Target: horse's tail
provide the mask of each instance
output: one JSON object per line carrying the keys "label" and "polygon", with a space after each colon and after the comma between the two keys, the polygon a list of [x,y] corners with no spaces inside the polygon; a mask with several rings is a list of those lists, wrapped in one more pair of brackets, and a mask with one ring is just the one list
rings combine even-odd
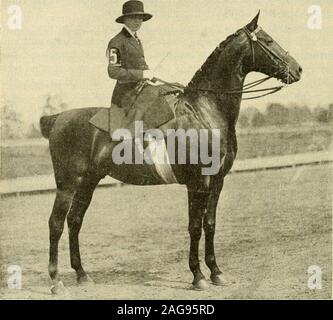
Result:
{"label": "horse's tail", "polygon": [[57,119],[59,115],[60,114],[55,114],[57,115],[45,116],[41,117],[40,120],[40,126],[41,132],[43,136],[44,137],[48,139],[50,137],[50,133],[53,127],[55,122]]}

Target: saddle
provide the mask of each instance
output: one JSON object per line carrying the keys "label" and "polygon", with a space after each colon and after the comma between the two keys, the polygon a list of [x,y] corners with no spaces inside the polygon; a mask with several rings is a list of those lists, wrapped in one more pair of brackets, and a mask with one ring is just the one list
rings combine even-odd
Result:
{"label": "saddle", "polygon": [[110,137],[118,129],[126,129],[130,131],[133,138],[135,137],[135,121],[142,121],[144,132],[150,129],[158,128],[162,126],[175,118],[175,106],[178,99],[177,95],[182,91],[169,84],[157,85],[152,85],[145,81],[146,82],[140,82],[136,88],[123,96],[121,103],[121,108],[113,104],[110,109],[101,109],[89,122],[99,129],[110,133]]}

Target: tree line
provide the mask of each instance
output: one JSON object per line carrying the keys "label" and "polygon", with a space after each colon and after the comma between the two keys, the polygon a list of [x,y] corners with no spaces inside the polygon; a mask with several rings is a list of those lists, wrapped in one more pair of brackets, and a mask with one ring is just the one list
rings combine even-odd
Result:
{"label": "tree line", "polygon": [[[1,107],[1,138],[5,140],[25,138],[40,138],[42,137],[39,126],[33,123],[27,124],[23,119],[22,115],[18,113],[15,109],[14,104],[9,101],[5,101]],[[60,113],[64,111],[69,109],[69,106],[65,103],[61,101],[58,96],[53,96],[49,94],[45,97],[45,102],[40,108],[40,116],[45,116]],[[28,125],[28,128],[25,127]]]}
{"label": "tree line", "polygon": [[280,103],[269,103],[264,112],[255,107],[251,107],[241,110],[238,121],[238,125],[243,128],[252,127],[277,126],[288,125],[299,125],[309,123],[314,123],[327,124],[333,122],[333,104],[331,104],[326,107],[319,106],[311,109],[307,106],[290,105],[286,106]]}
{"label": "tree line", "polygon": [[[312,109],[307,106],[291,105],[286,106],[280,103],[270,103],[264,111],[254,107],[245,108],[241,110],[238,121],[238,126],[242,128],[290,125],[299,125],[309,123],[329,124],[333,122],[333,103],[325,107],[319,106]],[[29,124],[28,129],[24,129],[27,125],[20,114],[16,111],[14,105],[7,101],[1,106],[1,135],[2,139],[37,138],[41,138],[40,128],[34,124]],[[69,109],[69,106],[60,99],[50,95],[46,95],[45,103],[40,108],[40,115],[50,115],[62,112]]]}

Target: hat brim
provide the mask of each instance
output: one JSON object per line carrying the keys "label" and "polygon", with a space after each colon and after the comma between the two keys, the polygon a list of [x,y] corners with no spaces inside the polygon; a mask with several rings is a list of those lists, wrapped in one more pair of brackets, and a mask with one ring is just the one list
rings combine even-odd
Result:
{"label": "hat brim", "polygon": [[137,15],[142,16],[144,22],[149,20],[153,17],[152,15],[148,13],[138,12],[135,12],[131,13],[125,14],[119,17],[115,20],[118,23],[124,23],[124,19],[125,17],[136,16],[134,15],[139,16]]}

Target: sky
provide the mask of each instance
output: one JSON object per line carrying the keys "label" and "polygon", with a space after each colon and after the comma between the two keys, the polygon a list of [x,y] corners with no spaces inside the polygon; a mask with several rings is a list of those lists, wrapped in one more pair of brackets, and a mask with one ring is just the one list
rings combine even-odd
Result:
{"label": "sky", "polygon": [[[301,81],[272,96],[259,100],[242,102],[242,107],[255,106],[262,109],[270,102],[315,106],[333,103],[332,83],[333,77],[333,4],[332,0],[276,0],[232,0],[144,0],[145,10],[155,16],[151,20],[145,23],[139,33],[145,49],[146,61],[157,77],[167,80],[187,84],[216,46],[228,36],[245,25],[261,10],[259,25],[300,63],[304,71],[303,77]],[[2,0],[1,37],[1,75],[2,101],[10,101],[18,112],[22,114],[25,121],[35,122],[39,120],[41,106],[45,103],[45,99],[48,94],[53,95],[73,108],[84,107],[108,107],[115,82],[108,78],[105,51],[108,41],[119,32],[122,26],[114,21],[121,13],[123,0]],[[23,18],[21,30],[9,30],[7,26],[8,7],[14,4],[21,6]],[[322,30],[311,30],[306,26],[309,17],[308,8],[315,3],[322,8]],[[259,78],[261,74],[250,74],[247,81]]]}

